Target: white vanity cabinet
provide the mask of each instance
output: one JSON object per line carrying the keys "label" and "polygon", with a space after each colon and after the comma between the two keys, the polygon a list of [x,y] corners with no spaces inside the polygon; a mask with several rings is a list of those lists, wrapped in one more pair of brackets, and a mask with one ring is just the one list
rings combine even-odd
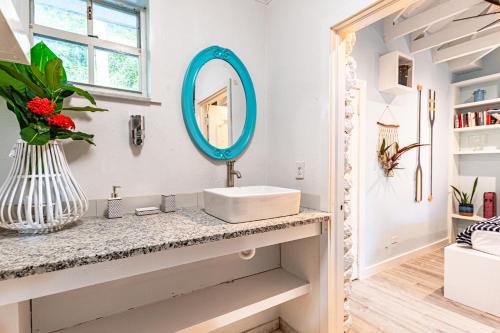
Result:
{"label": "white vanity cabinet", "polygon": [[[182,210],[175,213],[142,218],[128,217],[119,222],[94,219],[55,234],[22,239],[13,245],[13,238],[0,233],[0,246],[24,246],[26,255],[22,255],[18,266],[7,259],[0,265],[0,333],[45,333],[58,331],[67,333],[198,332],[243,332],[276,319],[281,318],[297,331],[303,333],[327,333],[328,329],[328,282],[330,215],[322,212],[305,211],[295,216],[233,225],[227,224],[196,210]],[[37,247],[42,250],[50,243],[58,249],[80,249],[51,261],[52,252],[35,259],[29,256],[31,250],[35,251],[36,242],[47,242]],[[102,236],[104,242],[95,244],[96,236],[80,237],[101,228],[103,224],[115,223],[106,231],[117,233]],[[243,259],[239,252],[256,248],[255,257]],[[140,227],[129,233],[132,226]],[[150,229],[139,228],[149,224]]]}

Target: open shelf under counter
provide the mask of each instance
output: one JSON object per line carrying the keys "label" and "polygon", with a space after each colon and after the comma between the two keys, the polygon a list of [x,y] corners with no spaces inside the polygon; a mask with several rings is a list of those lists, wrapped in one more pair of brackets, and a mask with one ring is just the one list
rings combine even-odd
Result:
{"label": "open shelf under counter", "polygon": [[461,109],[472,108],[490,105],[496,104],[500,104],[500,98],[496,98],[492,99],[475,102],[472,102],[460,104],[455,105],[454,107],[456,110]]}
{"label": "open shelf under counter", "polygon": [[464,216],[457,214],[451,214],[451,216],[453,219],[460,220],[464,220],[474,222],[480,222],[485,220],[485,218],[476,215],[472,216]]}
{"label": "open shelf under counter", "polygon": [[495,124],[493,125],[476,126],[472,127],[454,128],[453,131],[458,133],[465,132],[483,131],[490,130],[500,130],[500,124]]}
{"label": "open shelf under counter", "polygon": [[280,268],[204,289],[156,303],[133,309],[107,317],[84,323],[74,327],[61,330],[60,333],[80,333],[107,332],[134,333],[138,332],[159,333],[181,332],[204,333],[212,331],[307,294],[311,291],[311,285],[289,273],[281,268]]}

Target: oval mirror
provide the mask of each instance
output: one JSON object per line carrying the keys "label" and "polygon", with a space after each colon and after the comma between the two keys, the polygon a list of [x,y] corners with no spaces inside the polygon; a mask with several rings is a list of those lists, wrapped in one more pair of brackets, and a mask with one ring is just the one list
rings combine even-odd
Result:
{"label": "oval mirror", "polygon": [[194,58],[189,66],[184,79],[182,97],[182,105],[185,124],[192,140],[200,150],[210,157],[220,160],[227,160],[232,159],[242,153],[249,143],[254,132],[256,116],[256,101],[254,87],[250,76],[246,68],[239,58],[231,51],[214,45],[202,51]]}

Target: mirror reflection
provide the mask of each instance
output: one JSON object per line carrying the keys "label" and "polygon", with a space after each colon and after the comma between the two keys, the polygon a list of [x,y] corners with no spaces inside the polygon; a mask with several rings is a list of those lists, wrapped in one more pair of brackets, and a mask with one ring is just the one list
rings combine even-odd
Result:
{"label": "mirror reflection", "polygon": [[232,146],[239,138],[243,130],[246,114],[246,102],[244,89],[240,79],[237,73],[230,64],[222,60],[216,59],[208,62],[203,66],[199,72],[196,80],[194,101],[195,105],[195,112],[197,124],[200,131],[208,142],[215,147],[223,149]]}

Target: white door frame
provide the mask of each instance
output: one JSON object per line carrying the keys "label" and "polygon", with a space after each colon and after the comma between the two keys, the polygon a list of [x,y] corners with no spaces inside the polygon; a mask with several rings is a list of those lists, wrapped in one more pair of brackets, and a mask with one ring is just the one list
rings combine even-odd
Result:
{"label": "white door frame", "polygon": [[352,202],[353,246],[353,254],[355,258],[353,269],[353,280],[358,279],[360,275],[361,267],[361,262],[363,262],[363,252],[361,251],[363,243],[361,239],[364,218],[364,200],[365,186],[365,174],[360,166],[365,165],[366,148],[365,141],[365,118],[367,91],[367,82],[363,80],[359,80],[354,90],[359,90],[358,105],[356,112],[357,122],[354,123],[352,142],[353,146],[351,151],[357,156],[353,160],[353,187],[352,191],[353,195],[351,197],[355,198]]}
{"label": "white door frame", "polygon": [[345,101],[346,55],[345,51],[346,45],[344,38],[351,33],[358,31],[365,27],[398,11],[406,8],[418,0],[380,0],[348,18],[338,23],[331,28],[331,41],[330,64],[331,69],[330,82],[330,173],[329,179],[330,199],[329,207],[333,221],[330,237],[333,243],[330,249],[333,260],[332,267],[333,279],[329,279],[333,286],[334,296],[331,301],[333,310],[332,315],[328,321],[332,322],[333,332],[343,332],[344,312],[344,215],[343,207],[344,203],[344,144]]}

